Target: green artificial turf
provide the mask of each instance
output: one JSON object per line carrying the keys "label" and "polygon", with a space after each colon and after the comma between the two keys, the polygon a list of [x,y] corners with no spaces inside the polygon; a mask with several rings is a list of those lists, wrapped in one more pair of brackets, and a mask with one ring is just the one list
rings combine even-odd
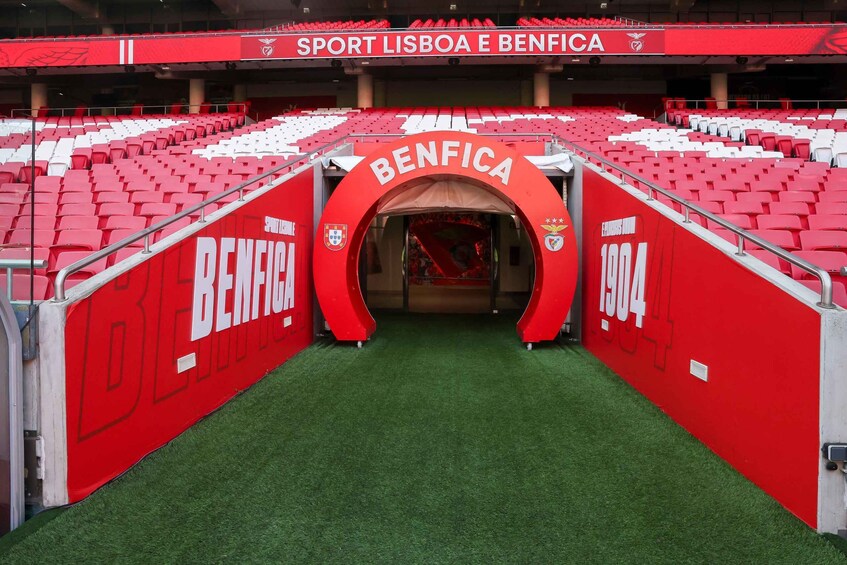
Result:
{"label": "green artificial turf", "polygon": [[527,563],[825,563],[845,561],[841,553],[729,467],[579,346],[548,345],[528,353],[517,340],[512,317],[381,315],[375,338],[362,349],[319,342],[89,499],[48,519],[28,523],[10,540],[0,544],[3,561],[19,563],[351,562],[424,563],[522,562]]}

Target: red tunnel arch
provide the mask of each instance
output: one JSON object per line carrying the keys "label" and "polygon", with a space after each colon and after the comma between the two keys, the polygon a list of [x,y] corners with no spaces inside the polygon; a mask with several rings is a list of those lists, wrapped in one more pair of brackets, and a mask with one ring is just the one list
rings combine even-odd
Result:
{"label": "red tunnel arch", "polygon": [[431,132],[406,137],[380,147],[357,165],[341,182],[328,201],[318,225],[313,260],[315,290],[323,313],[336,339],[343,341],[365,341],[377,327],[362,297],[358,276],[358,260],[365,234],[381,203],[403,190],[413,181],[422,177],[445,176],[458,177],[486,189],[513,206],[530,239],[535,259],[535,280],[529,303],[516,328],[522,342],[529,343],[555,339],[564,322],[572,302],[578,275],[577,249],[572,222],[560,196],[542,172],[517,152],[503,144],[482,136],[457,132]]}

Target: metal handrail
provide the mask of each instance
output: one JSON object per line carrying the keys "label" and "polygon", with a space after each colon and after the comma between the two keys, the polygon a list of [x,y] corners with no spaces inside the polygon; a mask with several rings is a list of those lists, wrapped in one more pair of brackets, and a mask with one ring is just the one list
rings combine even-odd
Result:
{"label": "metal handrail", "polygon": [[[23,108],[11,110],[11,118],[22,117],[40,119],[55,117],[72,117],[78,111],[79,107],[50,108],[44,108],[45,116],[33,116],[33,112],[40,112],[42,108]],[[235,105],[241,108],[237,112],[246,112],[248,104],[240,102],[224,103],[180,104],[180,108],[188,108],[189,112],[193,108],[200,108],[208,104],[210,111],[214,108],[214,113],[220,113],[221,107],[227,112],[230,105]],[[141,105],[140,113],[136,116],[148,115],[179,116],[185,116],[189,114],[170,114],[170,108],[178,103],[161,105]],[[86,107],[86,113],[84,117],[106,117],[131,116],[134,114],[94,115],[90,112],[108,110],[116,112],[120,110],[135,110],[139,106],[133,105],[126,106],[104,106]],[[45,113],[61,111],[61,116],[49,116]],[[162,109],[162,112],[151,112],[152,109]],[[70,116],[66,116],[65,112],[69,112]],[[190,114],[194,115],[208,115],[206,114]]]}
{"label": "metal handrail", "polygon": [[7,275],[6,286],[6,290],[8,301],[13,302],[13,283],[14,279],[13,274],[13,270],[27,270],[31,271],[35,269],[46,269],[49,263],[43,259],[34,260],[26,259],[0,259],[0,270],[5,270]]}
{"label": "metal handrail", "polygon": [[[686,104],[692,103],[696,104],[694,108],[687,107],[679,109],[674,106],[674,99],[669,99],[666,103],[665,111],[675,111],[706,110],[705,103],[723,103],[738,102],[738,98],[728,98],[726,99],[695,100],[689,99],[685,100]],[[778,106],[784,101],[777,99],[742,99],[748,105],[755,104],[754,108],[749,107],[745,108],[716,108],[708,110],[748,110],[753,109],[757,110],[762,109],[759,105],[769,105]],[[827,110],[841,108],[822,108],[820,104],[840,104],[847,109],[847,100],[843,99],[839,100],[812,100],[790,99],[791,104],[816,104],[814,109]],[[790,108],[789,110],[798,110],[811,109],[813,108]],[[779,110],[779,106],[774,108],[763,108]],[[699,107],[702,102],[703,107]]]}
{"label": "metal handrail", "polygon": [[[659,193],[684,207],[684,223],[690,223],[691,212],[707,219],[734,233],[737,238],[737,255],[744,256],[745,240],[752,243],[818,278],[821,283],[821,300],[817,306],[829,309],[835,308],[832,301],[832,280],[828,272],[741,228],[697,206],[644,178],[631,172],[601,156],[555,134],[511,132],[507,133],[487,133],[477,134],[486,137],[530,137],[536,140],[549,139],[554,143],[571,148],[572,152],[588,160],[593,159],[619,172],[622,185],[626,178],[640,182],[647,187],[648,200],[654,200],[655,193]],[[344,135],[302,156],[294,161],[285,163],[269,171],[242,183],[119,241],[72,264],[59,271],[54,282],[54,301],[60,302],[66,299],[64,286],[67,277],[81,269],[122,249],[139,240],[144,238],[144,253],[150,253],[149,242],[150,235],[200,210],[200,222],[205,223],[205,207],[239,190],[239,200],[243,200],[244,188],[278,172],[284,168],[312,159],[329,149],[337,147],[350,140],[376,138],[405,137],[405,134],[352,134]]]}
{"label": "metal handrail", "polygon": [[613,20],[622,22],[626,24],[631,27],[649,27],[654,24],[620,16],[614,16]]}
{"label": "metal handrail", "polygon": [[737,239],[737,255],[741,256],[745,255],[745,241],[748,241],[807,272],[818,278],[821,283],[821,300],[817,306],[829,309],[835,308],[832,301],[832,279],[828,272],[749,232],[716,215],[711,213],[640,176],[631,172],[601,156],[583,148],[558,136],[553,136],[559,144],[571,147],[574,154],[581,154],[587,160],[594,159],[620,173],[621,184],[625,183],[627,178],[634,180],[647,186],[647,192],[648,200],[654,200],[655,193],[661,194],[684,207],[684,223],[690,223],[690,213],[693,212],[719,225],[735,234]]}

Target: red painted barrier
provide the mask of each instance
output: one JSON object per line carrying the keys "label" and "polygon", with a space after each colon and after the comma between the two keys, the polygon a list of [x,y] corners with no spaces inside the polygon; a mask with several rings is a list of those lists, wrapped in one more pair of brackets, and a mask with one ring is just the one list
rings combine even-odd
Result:
{"label": "red painted barrier", "polygon": [[312,342],[312,285],[310,268],[313,222],[313,171],[309,169],[104,284],[91,295],[69,306],[66,325],[67,481],[69,502],[81,499],[184,430]]}
{"label": "red painted barrier", "polygon": [[416,180],[428,177],[449,177],[460,178],[492,193],[513,205],[529,237],[535,255],[535,282],[529,305],[517,326],[521,341],[530,343],[554,339],[561,328],[570,307],[577,279],[577,251],[572,222],[560,196],[539,169],[506,145],[485,137],[455,132],[432,132],[407,137],[374,150],[345,177],[328,201],[317,230],[314,258],[315,287],[322,311],[335,337],[344,341],[365,341],[377,327],[363,300],[358,279],[358,261],[364,236],[381,203],[413,185]]}
{"label": "red painted barrier", "polygon": [[[586,348],[709,447],[813,528],[816,524],[819,454],[820,314],[716,248],[586,167],[584,171],[583,340]],[[692,360],[708,367],[707,381],[692,375]]]}
{"label": "red painted barrier", "polygon": [[520,57],[576,55],[733,55],[802,55],[847,54],[847,26],[842,24],[824,25],[785,25],[773,26],[736,24],[724,26],[712,25],[699,27],[682,25],[607,29],[595,28],[440,30],[416,30],[255,34],[224,33],[158,34],[61,38],[11,39],[0,41],[0,66],[7,68],[68,67],[252,60],[307,60],[327,58],[467,57],[507,56]]}

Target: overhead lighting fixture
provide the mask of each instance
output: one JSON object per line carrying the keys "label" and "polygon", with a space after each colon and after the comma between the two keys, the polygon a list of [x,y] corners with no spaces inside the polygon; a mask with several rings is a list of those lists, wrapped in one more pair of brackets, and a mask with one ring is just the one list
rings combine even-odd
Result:
{"label": "overhead lighting fixture", "polygon": [[568,82],[569,81],[573,81],[574,79],[574,77],[567,77]]}
{"label": "overhead lighting fixture", "polygon": [[748,58],[744,56],[738,56],[736,59],[736,63],[740,65],[746,65],[748,61]]}
{"label": "overhead lighting fixture", "polygon": [[360,64],[363,65],[369,65],[370,63],[370,61],[360,61]]}
{"label": "overhead lighting fixture", "polygon": [[460,59],[456,57],[450,57],[452,58],[448,58],[448,65],[453,66],[459,65],[460,63]]}
{"label": "overhead lighting fixture", "polygon": [[332,82],[334,83],[338,83],[340,82],[339,79],[333,79]]}
{"label": "overhead lighting fixture", "polygon": [[601,59],[600,58],[596,56],[592,56],[589,60],[589,64],[593,66],[597,66],[601,63]]}
{"label": "overhead lighting fixture", "polygon": [[454,12],[457,11],[457,4],[450,4],[449,6],[449,10]]}
{"label": "overhead lighting fixture", "polygon": [[600,9],[602,9],[604,10],[608,8],[608,3],[606,2],[601,2],[600,5]]}
{"label": "overhead lighting fixture", "polygon": [[303,13],[305,14],[309,14],[310,12],[310,8],[308,7],[304,7],[303,9]]}
{"label": "overhead lighting fixture", "polygon": [[789,57],[785,59],[785,62],[789,63],[794,62],[794,59],[790,57]]}
{"label": "overhead lighting fixture", "polygon": [[576,63],[580,62],[580,59],[577,57],[571,59],[571,62]]}

